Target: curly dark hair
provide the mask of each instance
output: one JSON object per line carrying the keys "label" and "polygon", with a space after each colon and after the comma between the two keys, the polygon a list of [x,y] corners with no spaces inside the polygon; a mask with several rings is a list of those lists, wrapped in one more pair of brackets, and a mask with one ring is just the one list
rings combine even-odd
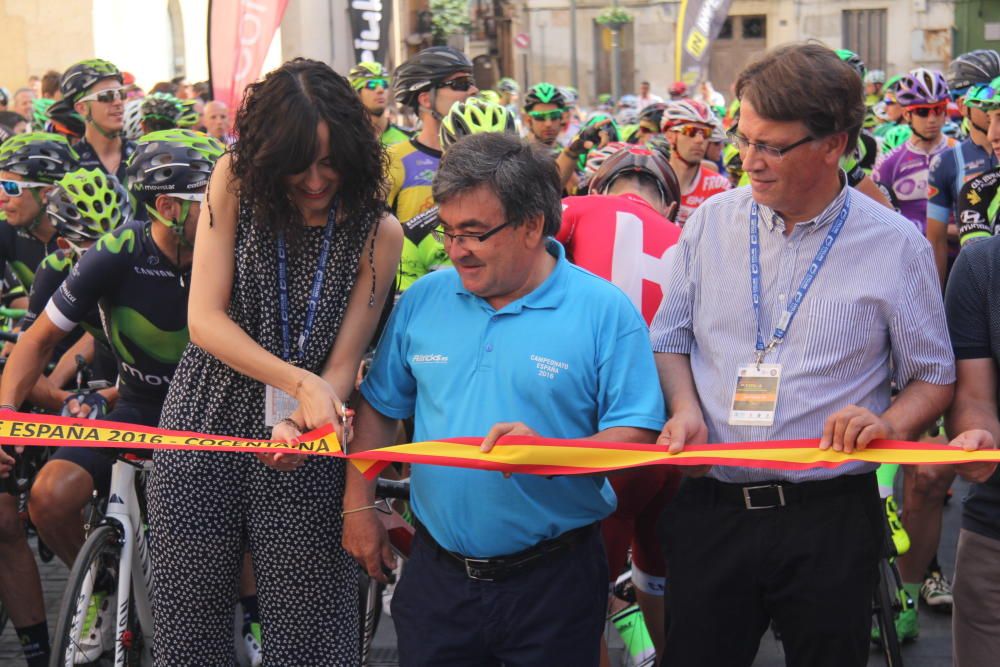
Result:
{"label": "curly dark hair", "polygon": [[367,111],[349,82],[326,64],[315,60],[296,58],[267,74],[264,80],[248,85],[236,118],[235,130],[238,139],[232,148],[232,170],[245,199],[251,206],[257,223],[275,232],[282,230],[294,239],[303,221],[302,215],[287,194],[283,178],[307,170],[316,155],[318,121],[324,120],[329,127],[331,164],[340,176],[339,205],[349,220],[359,223],[377,218],[386,208],[385,176],[387,161],[385,149],[375,134]]}

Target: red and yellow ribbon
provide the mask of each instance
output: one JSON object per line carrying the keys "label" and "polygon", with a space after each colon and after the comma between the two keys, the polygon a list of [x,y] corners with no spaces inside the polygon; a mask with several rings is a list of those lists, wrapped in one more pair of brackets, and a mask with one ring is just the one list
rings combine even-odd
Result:
{"label": "red and yellow ribbon", "polygon": [[209,435],[103,421],[9,412],[0,414],[0,443],[8,445],[43,446],[72,446],[160,450],[267,452],[302,453],[349,458],[366,476],[373,477],[390,462],[419,463],[514,473],[549,475],[589,474],[648,465],[698,466],[703,465],[746,466],[787,471],[818,467],[833,468],[851,461],[899,464],[957,464],[973,462],[1000,462],[1000,450],[966,451],[948,445],[886,440],[875,441],[866,449],[849,454],[828,449],[820,450],[816,439],[701,445],[689,445],[679,454],[669,456],[661,445],[506,436],[487,454],[480,450],[481,438],[456,438],[399,445],[345,455],[331,425],[304,434],[294,447],[282,442]]}

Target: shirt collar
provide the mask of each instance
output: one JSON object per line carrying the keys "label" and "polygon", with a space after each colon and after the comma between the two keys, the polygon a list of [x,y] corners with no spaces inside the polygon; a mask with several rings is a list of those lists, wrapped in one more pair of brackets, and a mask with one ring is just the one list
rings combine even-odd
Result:
{"label": "shirt collar", "polygon": [[[847,198],[849,188],[848,188],[845,174],[842,169],[839,174],[841,188],[837,195],[819,215],[807,221],[796,223],[795,227],[809,230],[819,229],[832,223],[838,216]],[[774,231],[776,226],[784,231],[784,222],[776,211],[764,205],[759,205],[760,218],[764,223],[768,231]]]}
{"label": "shirt collar", "polygon": [[[565,255],[565,248],[556,240],[549,238],[546,242],[546,249],[549,254],[557,259],[556,265],[545,281],[531,292],[503,307],[497,313],[511,313],[516,314],[525,309],[555,309],[563,300],[565,277],[566,273],[569,269],[569,263]],[[466,290],[456,269],[456,276],[458,281],[457,294],[479,300],[484,308],[493,313],[493,309],[486,300]]]}

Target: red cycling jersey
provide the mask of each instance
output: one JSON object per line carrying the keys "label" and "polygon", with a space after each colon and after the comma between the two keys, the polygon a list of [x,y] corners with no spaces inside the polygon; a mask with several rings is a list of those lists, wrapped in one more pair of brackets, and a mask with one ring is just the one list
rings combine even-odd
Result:
{"label": "red cycling jersey", "polygon": [[568,197],[564,199],[562,225],[556,237],[566,248],[567,256],[576,264],[612,282],[623,290],[641,312],[648,325],[651,321],[663,298],[668,275],[665,263],[665,251],[677,242],[680,232],[679,227],[669,221],[638,195],[624,194],[620,195],[596,195]]}
{"label": "red cycling jersey", "polygon": [[697,179],[689,191],[682,193],[680,206],[676,219],[678,225],[682,226],[694,210],[712,196],[720,192],[730,189],[728,178],[703,166],[699,170]]}

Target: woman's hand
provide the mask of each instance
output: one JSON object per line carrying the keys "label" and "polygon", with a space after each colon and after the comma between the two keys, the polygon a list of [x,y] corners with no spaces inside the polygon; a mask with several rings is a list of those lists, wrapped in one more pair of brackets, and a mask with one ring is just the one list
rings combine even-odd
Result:
{"label": "woman's hand", "polygon": [[303,370],[304,375],[300,380],[294,397],[298,402],[299,406],[297,412],[301,414],[305,429],[310,430],[318,428],[326,424],[339,425],[346,409],[344,404],[327,381],[313,373]]}
{"label": "woman's hand", "polygon": [[[261,452],[254,454],[258,459],[271,468],[280,471],[288,472],[296,470],[304,464],[308,456],[307,454],[295,454],[279,452]],[[291,418],[283,420],[275,425],[272,430],[271,440],[284,442],[291,447],[297,446],[301,431]]]}

